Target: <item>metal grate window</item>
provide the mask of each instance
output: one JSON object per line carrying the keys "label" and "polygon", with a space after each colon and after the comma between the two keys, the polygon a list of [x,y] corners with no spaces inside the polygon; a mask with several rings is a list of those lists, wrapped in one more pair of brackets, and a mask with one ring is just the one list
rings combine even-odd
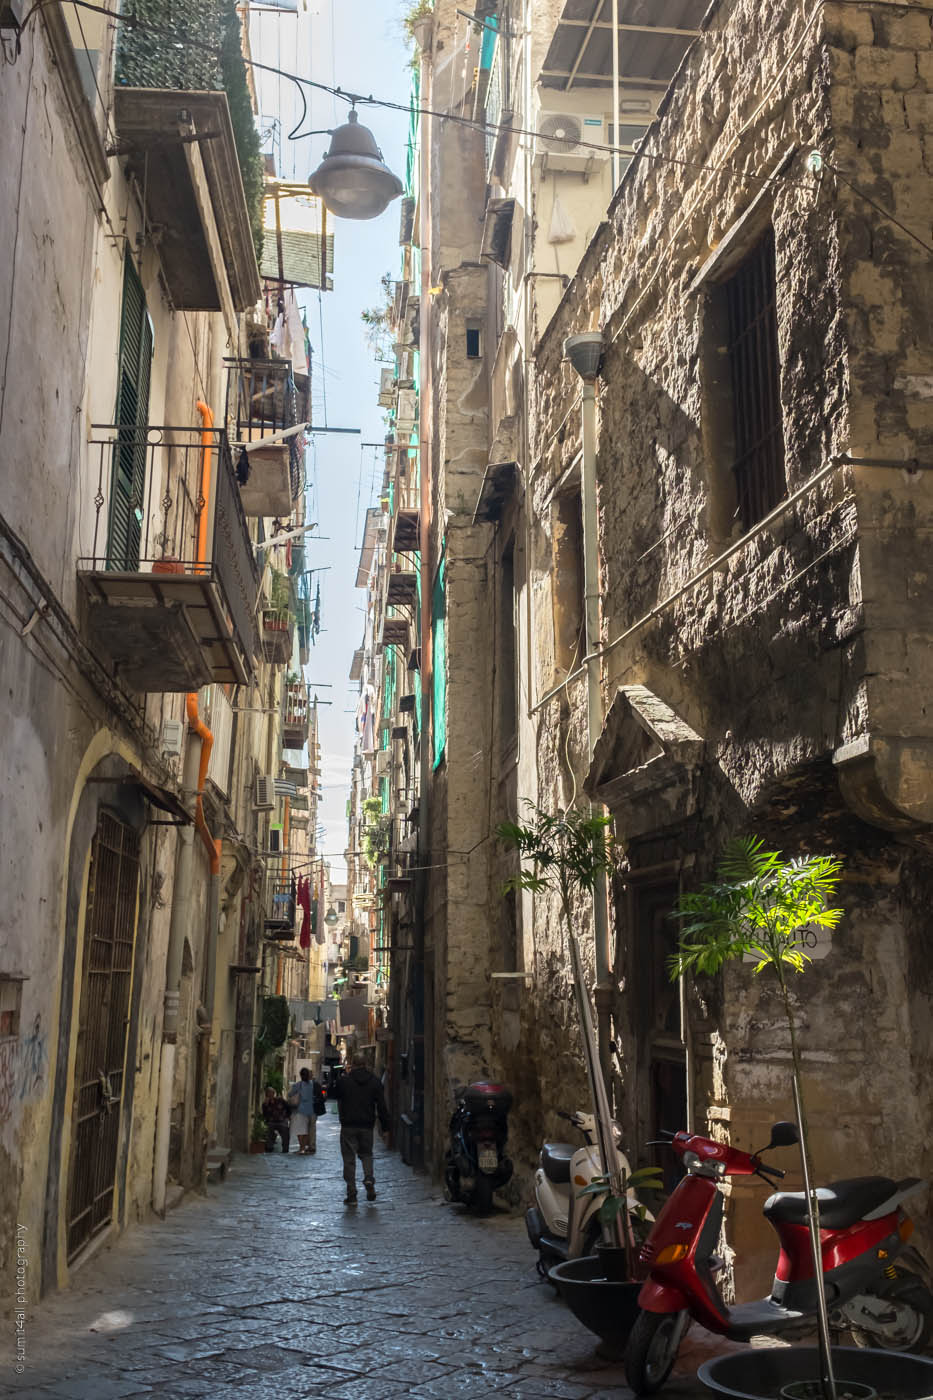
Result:
{"label": "metal grate window", "polygon": [[724,288],[728,320],[728,351],[731,375],[735,448],[734,472],[740,517],[747,530],[778,504],[786,493],[777,332],[774,230],[769,230]]}

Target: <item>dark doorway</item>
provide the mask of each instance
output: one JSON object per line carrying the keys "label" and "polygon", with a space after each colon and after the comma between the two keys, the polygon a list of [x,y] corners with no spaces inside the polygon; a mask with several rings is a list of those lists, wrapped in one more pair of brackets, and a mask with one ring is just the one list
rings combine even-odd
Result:
{"label": "dark doorway", "polygon": [[67,1255],[69,1263],[112,1219],[124,1076],[126,1040],[130,997],[139,868],[139,834],[108,811],[101,811],[93,841],[86,907],[83,969],[75,1071],[73,1127],[67,1210]]}
{"label": "dark doorway", "polygon": [[[671,981],[667,962],[677,943],[677,923],[669,917],[679,892],[677,877],[664,873],[640,876],[635,868],[630,875],[631,924],[634,934],[632,953],[634,990],[633,1015],[637,1047],[639,1140],[645,1142],[659,1139],[661,1129],[677,1131],[687,1126],[686,1058],[679,983]],[[668,1190],[677,1178],[673,1154],[663,1151],[657,1159],[664,1169]]]}

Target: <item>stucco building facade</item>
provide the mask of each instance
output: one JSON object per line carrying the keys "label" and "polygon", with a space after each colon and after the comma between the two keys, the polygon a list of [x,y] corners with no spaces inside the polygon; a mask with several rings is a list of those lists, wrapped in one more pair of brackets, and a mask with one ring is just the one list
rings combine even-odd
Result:
{"label": "stucco building facade", "polygon": [[[133,33],[82,12],[83,25],[57,4],[36,10],[19,36],[3,31],[8,56],[0,107],[10,140],[3,146],[0,239],[8,253],[0,298],[3,377],[0,404],[0,667],[4,676],[0,837],[0,1215],[6,1252],[22,1225],[28,1245],[28,1298],[60,1285],[114,1231],[203,1183],[211,1151],[246,1145],[254,1096],[258,976],[276,912],[272,834],[296,785],[283,766],[283,742],[302,749],[308,738],[307,695],[286,669],[307,659],[307,633],[284,548],[269,546],[275,523],[303,524],[303,480],[297,444],[248,458],[271,425],[256,401],[299,425],[300,392],[289,361],[272,356],[252,233],[262,213],[262,173],[243,51],[249,48],[234,7],[204,6],[185,37],[227,47],[224,72],[213,58],[187,68],[148,8]],[[252,390],[253,420],[241,411]]]}

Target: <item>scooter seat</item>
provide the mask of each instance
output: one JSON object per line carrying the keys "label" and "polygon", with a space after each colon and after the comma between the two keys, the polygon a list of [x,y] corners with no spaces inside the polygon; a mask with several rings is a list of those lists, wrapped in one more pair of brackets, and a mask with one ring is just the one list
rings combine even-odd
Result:
{"label": "scooter seat", "polygon": [[[894,1180],[883,1177],[862,1177],[838,1181],[816,1190],[821,1227],[836,1229],[848,1227],[894,1195],[898,1188]],[[763,1213],[774,1225],[781,1222],[805,1225],[808,1218],[805,1192],[778,1192],[769,1197],[763,1208]]]}
{"label": "scooter seat", "polygon": [[556,1184],[565,1184],[570,1182],[570,1170],[572,1157],[577,1149],[570,1144],[551,1142],[545,1142],[541,1150],[541,1165],[548,1180]]}

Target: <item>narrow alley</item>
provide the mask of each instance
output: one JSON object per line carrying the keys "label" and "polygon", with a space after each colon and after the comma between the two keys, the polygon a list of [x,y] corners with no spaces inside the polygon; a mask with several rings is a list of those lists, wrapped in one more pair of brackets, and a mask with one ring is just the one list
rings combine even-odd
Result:
{"label": "narrow alley", "polygon": [[[145,1396],[246,1400],[363,1400],[407,1395],[432,1400],[588,1400],[630,1397],[622,1369],[599,1359],[590,1336],[537,1277],[520,1214],[500,1211],[488,1218],[461,1216],[425,1178],[413,1176],[396,1154],[377,1147],[375,1203],[344,1207],[336,1117],[321,1118],[317,1156],[236,1155],[225,1183],[208,1188],[207,1199],[191,1198],[162,1221],[132,1229],[74,1278],[69,1290],[46,1299],[27,1314],[25,1375],[15,1379],[7,1367],[0,1394],[45,1400],[125,1400]],[[672,1381],[666,1394],[686,1400],[705,1394],[694,1380]]]}

